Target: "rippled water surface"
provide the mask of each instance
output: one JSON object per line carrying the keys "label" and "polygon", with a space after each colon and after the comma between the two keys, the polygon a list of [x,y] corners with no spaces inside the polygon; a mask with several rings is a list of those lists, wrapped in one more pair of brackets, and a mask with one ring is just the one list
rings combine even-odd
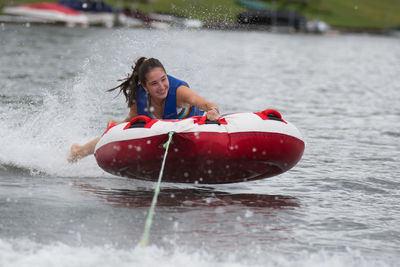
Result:
{"label": "rippled water surface", "polygon": [[[263,32],[186,31],[176,30],[165,31],[124,29],[114,30],[95,28],[86,29],[39,26],[23,26],[3,24],[0,28],[0,255],[0,266],[325,266],[396,266],[400,259],[400,183],[399,179],[400,131],[400,40],[381,36],[357,35],[322,36],[274,34]],[[149,247],[141,248],[137,246],[143,232],[145,219],[152,199],[154,184],[112,176],[103,172],[91,156],[72,166],[65,161],[69,148],[73,141],[83,143],[102,133],[109,118],[123,120],[128,111],[122,97],[106,92],[128,73],[133,60],[143,55],[160,58],[169,73],[187,81],[196,92],[219,105],[224,113],[243,111],[250,112],[273,108],[281,112],[284,118],[297,126],[305,137],[306,148],[303,158],[293,169],[279,176],[254,182],[224,185],[203,186],[163,183],[151,231]]]}

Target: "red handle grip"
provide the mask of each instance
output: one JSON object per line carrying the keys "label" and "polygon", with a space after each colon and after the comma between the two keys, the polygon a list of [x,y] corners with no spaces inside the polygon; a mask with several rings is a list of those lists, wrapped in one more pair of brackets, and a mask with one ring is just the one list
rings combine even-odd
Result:
{"label": "red handle grip", "polygon": [[158,121],[157,119],[153,119],[148,117],[144,115],[140,115],[135,117],[123,128],[125,129],[123,130],[131,128],[129,127],[136,122],[140,121],[144,121],[145,123],[144,128],[151,128],[153,124],[157,122]]}

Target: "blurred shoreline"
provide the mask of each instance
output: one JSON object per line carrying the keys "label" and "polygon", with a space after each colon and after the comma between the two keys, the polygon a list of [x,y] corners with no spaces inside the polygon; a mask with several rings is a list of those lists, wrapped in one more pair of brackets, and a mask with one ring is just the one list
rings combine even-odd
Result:
{"label": "blurred shoreline", "polygon": [[260,31],[284,33],[299,33],[333,35],[353,33],[400,36],[400,26],[382,26],[370,27],[332,26],[320,19],[309,19],[301,13],[288,9],[271,9],[267,6],[256,9],[248,8],[234,16],[227,11],[225,19],[221,19],[218,14],[209,13],[207,18],[199,19],[195,17],[177,14],[184,11],[176,8],[169,10],[167,14],[158,12],[148,13],[138,8],[115,7],[102,1],[80,0],[61,0],[57,2],[38,2],[33,0],[31,4],[14,5],[6,6],[2,3],[3,8],[0,12],[0,24],[4,25],[9,23],[18,24],[25,24],[26,26],[43,24],[52,25],[64,25],[71,28],[75,27],[136,28],[163,29],[162,30],[175,28],[186,29],[200,29],[219,30]]}

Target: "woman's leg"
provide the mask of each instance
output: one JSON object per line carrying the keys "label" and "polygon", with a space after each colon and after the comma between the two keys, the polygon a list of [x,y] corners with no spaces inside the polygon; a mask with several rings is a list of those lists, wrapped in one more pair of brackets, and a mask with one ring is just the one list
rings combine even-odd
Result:
{"label": "woman's leg", "polygon": [[67,159],[69,163],[75,162],[82,158],[92,154],[94,154],[94,150],[96,145],[99,141],[101,138],[100,136],[81,146],[77,143],[72,144],[71,148],[70,153]]}

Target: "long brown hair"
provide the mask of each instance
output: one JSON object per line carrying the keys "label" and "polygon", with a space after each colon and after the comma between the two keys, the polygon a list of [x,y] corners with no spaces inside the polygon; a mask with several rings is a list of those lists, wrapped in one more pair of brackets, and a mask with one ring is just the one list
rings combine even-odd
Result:
{"label": "long brown hair", "polygon": [[131,67],[133,72],[127,76],[129,77],[123,79],[117,80],[123,82],[116,87],[106,90],[110,92],[119,89],[119,93],[123,93],[126,99],[129,108],[130,107],[137,102],[137,97],[138,89],[140,85],[146,84],[146,74],[155,68],[158,67],[162,68],[165,73],[165,69],[161,62],[157,59],[153,58],[140,57],[140,58],[136,60],[135,65]]}

